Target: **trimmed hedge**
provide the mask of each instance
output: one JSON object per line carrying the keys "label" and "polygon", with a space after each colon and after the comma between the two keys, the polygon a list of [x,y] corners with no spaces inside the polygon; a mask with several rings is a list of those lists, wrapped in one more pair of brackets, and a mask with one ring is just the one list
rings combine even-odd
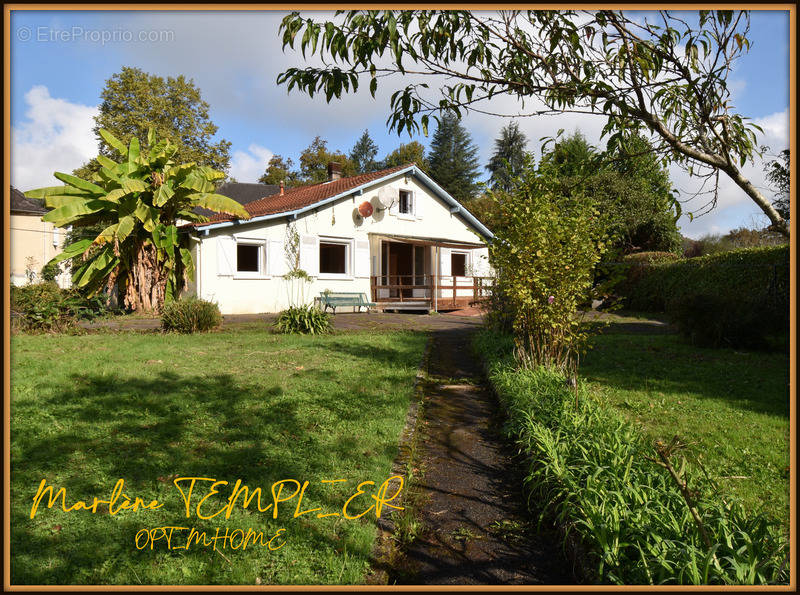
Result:
{"label": "trimmed hedge", "polygon": [[616,290],[624,296],[626,307],[637,310],[666,312],[677,327],[693,344],[716,347],[728,346],[732,347],[763,348],[769,345],[768,337],[785,333],[789,327],[789,245],[784,246],[744,249],[672,262],[641,258],[629,261],[625,279]]}
{"label": "trimmed hedge", "polygon": [[670,473],[646,457],[657,458],[655,451],[636,428],[614,411],[603,408],[591,399],[583,382],[578,382],[578,396],[561,375],[543,370],[517,370],[513,362],[510,337],[485,331],[476,338],[476,347],[488,364],[489,377],[507,414],[506,431],[526,458],[526,489],[540,519],[552,519],[564,532],[566,542],[583,553],[576,557],[587,580],[602,583],[625,584],[764,584],[788,582],[788,546],[778,526],[761,513],[752,514],[736,503],[726,504],[703,479],[696,469],[687,469],[684,476],[694,493],[693,499],[711,546],[707,545]]}
{"label": "trimmed hedge", "polygon": [[625,297],[627,306],[632,309],[647,311],[666,311],[668,301],[696,294],[714,295],[739,299],[763,299],[773,295],[787,305],[786,315],[788,319],[789,279],[789,245],[775,247],[743,249],[673,262],[658,260],[644,264],[631,259],[627,280],[618,287],[618,291]]}

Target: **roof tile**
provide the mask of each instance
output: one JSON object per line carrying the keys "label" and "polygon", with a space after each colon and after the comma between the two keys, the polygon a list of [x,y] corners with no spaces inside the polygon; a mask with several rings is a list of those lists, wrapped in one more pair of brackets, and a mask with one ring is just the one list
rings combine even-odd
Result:
{"label": "roof tile", "polygon": [[[292,211],[309,206],[356,188],[366,183],[379,179],[408,167],[414,164],[406,164],[382,170],[312,185],[288,189],[283,195],[276,194],[262,198],[244,205],[251,217],[255,217]],[[220,213],[211,217],[208,222],[195,224],[201,226],[224,221],[230,221],[236,219],[229,215]]]}

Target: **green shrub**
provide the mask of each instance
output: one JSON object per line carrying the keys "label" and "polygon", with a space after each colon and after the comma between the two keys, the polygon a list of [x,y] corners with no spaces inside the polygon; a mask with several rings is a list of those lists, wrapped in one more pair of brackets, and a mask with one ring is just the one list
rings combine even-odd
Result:
{"label": "green shrub", "polygon": [[216,328],[222,324],[222,316],[216,303],[199,299],[195,297],[191,297],[172,301],[164,306],[161,317],[162,330],[167,331],[173,331],[183,333],[205,332]]}
{"label": "green shrub", "polygon": [[42,280],[51,282],[56,280],[57,276],[60,272],[59,264],[51,260],[42,267],[40,274]]}
{"label": "green shrub", "polygon": [[656,262],[642,266],[640,262],[629,267],[629,280],[617,289],[625,296],[627,306],[636,310],[665,312],[668,300],[694,294],[715,295],[736,298],[761,297],[768,293],[770,300],[786,302],[788,316],[789,282],[789,246],[744,249],[674,262]]}
{"label": "green shrub", "polygon": [[281,333],[290,334],[322,334],[331,331],[331,315],[314,306],[309,305],[292,307],[281,312],[274,323],[275,328]]}
{"label": "green shrub", "polygon": [[521,363],[531,367],[541,365],[563,370],[573,368],[586,339],[586,330],[576,313],[579,306],[589,299],[595,267],[608,247],[610,238],[606,234],[607,219],[595,208],[591,198],[577,191],[568,196],[559,191],[557,180],[533,170],[532,161],[528,160],[519,176],[512,179],[510,192],[494,190],[488,194],[504,224],[496,230],[495,238],[489,247],[490,259],[496,275],[493,291],[497,297],[489,303],[494,309],[486,320],[497,329],[512,328],[516,348],[515,353]]}
{"label": "green shrub", "polygon": [[578,561],[584,564],[585,577],[599,583],[630,584],[768,584],[788,581],[788,545],[778,526],[762,514],[746,511],[736,501],[726,503],[689,461],[683,471],[709,543],[709,547],[670,473],[650,459],[658,459],[654,447],[648,444],[637,429],[612,410],[601,408],[587,393],[586,385],[580,381],[575,389],[568,386],[563,375],[542,369],[517,369],[511,356],[512,344],[510,337],[484,331],[475,344],[489,364],[489,376],[507,414],[505,430],[527,458],[526,488],[542,519],[551,519],[564,531],[565,539],[583,552]]}
{"label": "green shrub", "polygon": [[60,331],[72,326],[77,320],[89,320],[105,314],[109,311],[104,296],[86,298],[73,289],[66,290],[59,288],[55,282],[40,282],[19,287],[11,286],[11,302],[12,318],[17,328],[26,331]]}
{"label": "green shrub", "polygon": [[674,262],[636,262],[629,267],[626,280],[616,290],[624,296],[628,307],[638,310],[666,312],[686,337],[696,344],[712,346],[762,347],[767,344],[766,336],[789,330],[789,246],[773,247],[744,249]]}

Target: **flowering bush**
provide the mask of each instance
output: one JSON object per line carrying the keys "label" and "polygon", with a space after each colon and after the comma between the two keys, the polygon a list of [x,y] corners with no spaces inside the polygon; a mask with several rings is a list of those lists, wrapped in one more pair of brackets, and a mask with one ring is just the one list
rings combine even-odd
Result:
{"label": "flowering bush", "polygon": [[594,269],[609,244],[604,217],[592,207],[591,200],[578,192],[566,197],[558,193],[547,176],[535,171],[529,164],[515,180],[509,193],[498,191],[489,193],[503,222],[497,230],[490,248],[490,257],[497,276],[495,287],[498,295],[503,295],[503,309],[489,317],[490,326],[501,328],[509,323],[514,333],[517,359],[526,367],[542,366],[565,371],[573,367],[586,334],[577,312],[579,304],[586,300],[591,290]]}

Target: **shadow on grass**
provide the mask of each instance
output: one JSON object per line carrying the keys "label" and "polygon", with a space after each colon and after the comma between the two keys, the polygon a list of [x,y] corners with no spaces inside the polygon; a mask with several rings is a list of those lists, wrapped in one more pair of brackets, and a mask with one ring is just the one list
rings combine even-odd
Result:
{"label": "shadow on grass", "polygon": [[691,393],[707,399],[723,400],[741,409],[788,418],[789,410],[788,392],[789,372],[789,361],[785,354],[695,347],[687,344],[677,335],[652,334],[604,334],[591,339],[592,349],[581,359],[581,374],[590,380],[599,382],[614,390],[650,390],[662,393]]}
{"label": "shadow on grass", "polygon": [[[340,371],[310,368],[277,377],[274,371],[261,379],[256,371],[243,380],[230,374],[188,374],[164,370],[145,377],[119,373],[74,374],[40,387],[41,393],[13,402],[12,498],[11,543],[13,553],[11,581],[15,584],[72,584],[92,582],[166,583],[243,582],[239,575],[231,577],[225,559],[207,549],[179,553],[138,551],[132,540],[138,529],[166,524],[195,525],[203,521],[183,518],[183,504],[171,482],[175,475],[209,477],[263,488],[268,498],[271,482],[288,478],[317,482],[321,479],[383,480],[362,474],[375,472],[375,461],[394,458],[397,436],[389,434],[383,414],[389,407],[406,410],[387,381],[397,385],[400,370],[407,370],[414,348],[404,343],[395,348],[351,344],[344,340],[331,340],[324,348],[347,355],[343,364],[373,370],[363,383]],[[126,494],[147,500],[169,496],[169,512],[148,514],[94,515],[84,511],[68,513],[42,509],[34,520],[29,519],[31,500],[41,480],[67,489],[68,504],[80,499],[107,498],[118,478],[125,478]],[[367,558],[369,549],[351,528],[337,529],[352,538],[339,537],[327,524],[318,526],[303,519],[292,526],[312,552],[345,550]],[[328,510],[342,509],[343,497],[349,488],[316,491],[307,503]],[[293,522],[243,510],[236,521],[265,530]],[[276,562],[257,558],[271,555],[255,551],[237,570],[248,582],[258,575],[258,566]],[[210,531],[226,523],[205,522]],[[378,434],[365,442],[365,434],[372,430]]]}

